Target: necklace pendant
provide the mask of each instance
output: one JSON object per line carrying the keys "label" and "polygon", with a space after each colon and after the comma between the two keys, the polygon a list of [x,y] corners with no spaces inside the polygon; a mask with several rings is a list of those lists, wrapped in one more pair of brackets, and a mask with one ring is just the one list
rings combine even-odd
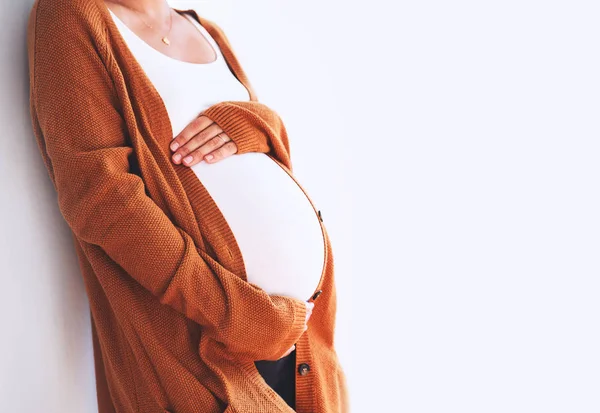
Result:
{"label": "necklace pendant", "polygon": [[166,36],[161,39],[163,43],[167,44],[165,45],[170,45],[170,41]]}

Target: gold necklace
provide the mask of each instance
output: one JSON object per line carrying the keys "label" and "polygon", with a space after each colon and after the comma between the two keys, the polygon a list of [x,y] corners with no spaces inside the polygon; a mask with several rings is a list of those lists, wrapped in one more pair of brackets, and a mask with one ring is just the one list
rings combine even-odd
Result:
{"label": "gold necklace", "polygon": [[[172,26],[172,14],[170,6],[169,8],[170,26],[168,31],[166,35],[161,38],[161,41],[168,46],[170,45],[170,41],[167,37],[171,30]],[[135,12],[139,19],[148,27],[153,30],[154,30],[153,26],[147,24],[143,18],[142,18],[140,13],[136,10],[123,4],[120,0],[119,2],[122,6]]]}

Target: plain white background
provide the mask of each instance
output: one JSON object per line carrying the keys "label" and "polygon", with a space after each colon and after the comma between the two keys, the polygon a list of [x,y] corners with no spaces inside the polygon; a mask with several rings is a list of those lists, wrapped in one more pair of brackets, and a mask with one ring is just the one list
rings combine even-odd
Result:
{"label": "plain white background", "polygon": [[[600,223],[599,168],[600,109],[599,6],[593,1],[555,1],[455,2],[261,1],[231,2],[171,2],[192,6],[224,27],[261,99],[280,111],[289,128],[296,174],[320,207],[334,246],[340,302],[337,345],[349,379],[354,413],[385,411],[413,413],[600,412],[600,327]],[[0,254],[4,292],[1,302],[0,401],[4,409],[22,412],[95,411],[87,306],[74,255],[28,125],[24,25],[31,2],[1,1],[0,80],[2,87],[0,121],[5,125],[0,154],[2,236]]]}

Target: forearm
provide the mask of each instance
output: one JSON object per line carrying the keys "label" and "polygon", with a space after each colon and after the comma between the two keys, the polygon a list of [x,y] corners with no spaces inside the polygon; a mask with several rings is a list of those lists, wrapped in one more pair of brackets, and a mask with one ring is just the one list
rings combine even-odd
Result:
{"label": "forearm", "polygon": [[256,101],[224,101],[213,105],[205,110],[200,114],[206,116],[216,123],[236,144],[238,148],[237,155],[249,152],[257,152],[269,154],[292,171],[292,167],[289,141],[284,123],[278,114],[267,106]]}

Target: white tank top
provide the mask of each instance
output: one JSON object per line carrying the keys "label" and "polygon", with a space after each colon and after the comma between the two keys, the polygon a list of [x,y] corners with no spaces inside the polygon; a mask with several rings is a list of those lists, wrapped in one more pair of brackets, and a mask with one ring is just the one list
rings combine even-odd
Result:
{"label": "white tank top", "polygon": [[[233,232],[243,257],[248,280],[264,289],[269,294],[285,295],[304,300],[309,299],[318,286],[324,267],[325,247],[323,234],[316,210],[303,191],[285,170],[264,153],[246,153],[233,155],[213,164],[201,162],[191,167],[216,203]],[[205,28],[191,16],[183,14],[200,32],[212,46],[217,56],[215,61],[204,64],[186,62],[169,57],[150,46],[108,9],[128,46],[162,98],[171,121],[174,137],[204,110],[217,102],[228,100],[249,101],[249,93],[229,69],[218,45]]]}

